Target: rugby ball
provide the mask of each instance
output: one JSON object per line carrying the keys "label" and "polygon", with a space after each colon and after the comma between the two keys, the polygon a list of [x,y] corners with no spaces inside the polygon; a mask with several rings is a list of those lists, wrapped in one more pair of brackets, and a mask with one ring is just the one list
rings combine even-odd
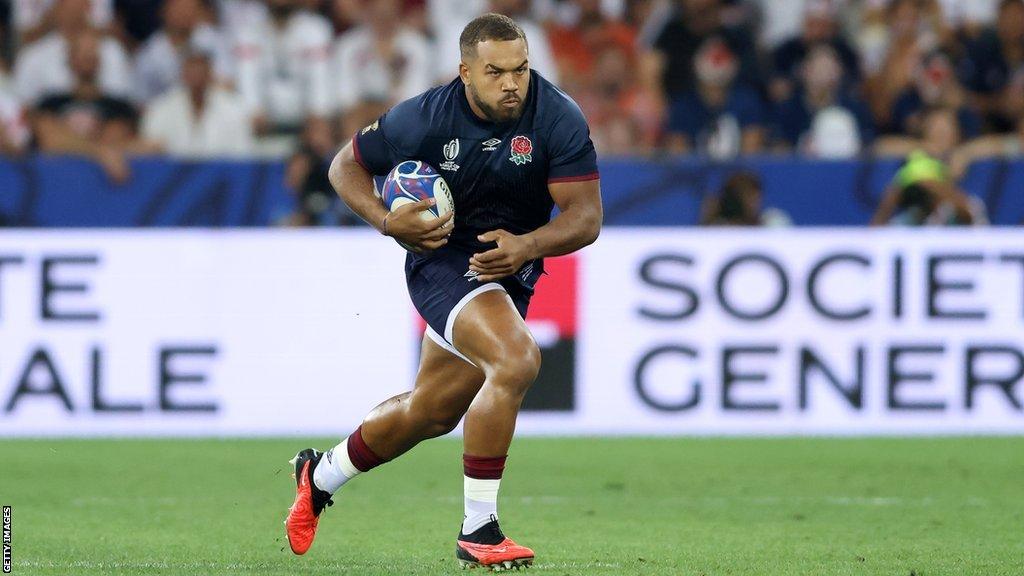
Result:
{"label": "rugby ball", "polygon": [[[455,210],[451,191],[443,177],[430,165],[422,161],[408,160],[396,165],[387,176],[380,190],[381,201],[389,211],[394,211],[403,205],[433,198],[436,200],[436,204],[427,210],[420,212],[420,217],[425,220],[432,220]],[[399,241],[402,246],[408,250],[413,250],[413,248]],[[449,226],[454,226],[454,218],[450,221]]]}

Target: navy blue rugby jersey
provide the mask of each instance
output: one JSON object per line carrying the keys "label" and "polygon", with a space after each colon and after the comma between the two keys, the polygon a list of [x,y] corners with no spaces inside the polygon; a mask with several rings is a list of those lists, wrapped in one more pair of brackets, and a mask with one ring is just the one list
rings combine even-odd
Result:
{"label": "navy blue rugby jersey", "polygon": [[373,175],[385,175],[397,164],[406,160],[421,160],[431,165],[444,177],[452,192],[455,206],[455,225],[448,247],[475,253],[487,248],[476,239],[479,234],[500,228],[517,235],[533,231],[549,222],[554,204],[547,187],[551,183],[594,180],[598,178],[596,155],[585,118],[578,106],[571,98],[533,70],[521,118],[507,123],[495,123],[478,118],[469,106],[465,87],[460,78],[396,105],[373,124],[363,129],[352,141],[356,160]]}

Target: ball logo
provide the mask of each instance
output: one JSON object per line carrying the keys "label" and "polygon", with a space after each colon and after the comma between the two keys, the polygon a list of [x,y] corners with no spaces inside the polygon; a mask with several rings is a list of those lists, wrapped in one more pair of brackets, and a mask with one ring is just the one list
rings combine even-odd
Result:
{"label": "ball logo", "polygon": [[[450,211],[454,211],[454,201],[450,190],[446,182],[443,178],[438,177],[434,182],[433,189],[433,196],[437,202],[435,211],[439,216],[445,214]],[[452,223],[454,226],[454,218]]]}
{"label": "ball logo", "polygon": [[511,155],[510,160],[517,165],[522,165],[532,161],[532,143],[528,137],[520,135],[513,138],[511,142]]}

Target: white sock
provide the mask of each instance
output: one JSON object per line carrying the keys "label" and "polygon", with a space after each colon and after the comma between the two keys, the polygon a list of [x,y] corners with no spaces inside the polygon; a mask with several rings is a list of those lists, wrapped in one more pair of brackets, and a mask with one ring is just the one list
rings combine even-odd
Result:
{"label": "white sock", "polygon": [[349,457],[346,438],[334,448],[325,453],[319,464],[314,471],[313,476],[314,484],[320,489],[329,493],[333,494],[350,479],[361,473],[352,463]]}
{"label": "white sock", "polygon": [[501,479],[493,479],[487,480],[464,477],[464,496],[465,512],[462,533],[468,535],[477,530],[492,520],[492,517],[497,520],[497,498]]}

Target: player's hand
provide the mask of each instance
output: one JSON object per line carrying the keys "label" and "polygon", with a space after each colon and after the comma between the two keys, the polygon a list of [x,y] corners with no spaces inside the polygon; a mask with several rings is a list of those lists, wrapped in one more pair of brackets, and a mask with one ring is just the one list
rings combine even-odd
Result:
{"label": "player's hand", "polygon": [[495,242],[497,247],[486,252],[475,254],[471,257],[469,269],[478,273],[477,282],[487,282],[497,280],[516,273],[526,261],[531,259],[531,251],[535,247],[533,241],[525,236],[518,236],[500,229],[479,235],[478,239],[482,242]]}
{"label": "player's hand", "polygon": [[412,246],[417,252],[431,251],[440,248],[446,244],[453,228],[451,224],[454,212],[450,212],[440,217],[427,220],[422,219],[421,213],[430,209],[436,202],[433,198],[403,205],[388,214],[386,221],[387,235],[397,239],[408,245]]}

